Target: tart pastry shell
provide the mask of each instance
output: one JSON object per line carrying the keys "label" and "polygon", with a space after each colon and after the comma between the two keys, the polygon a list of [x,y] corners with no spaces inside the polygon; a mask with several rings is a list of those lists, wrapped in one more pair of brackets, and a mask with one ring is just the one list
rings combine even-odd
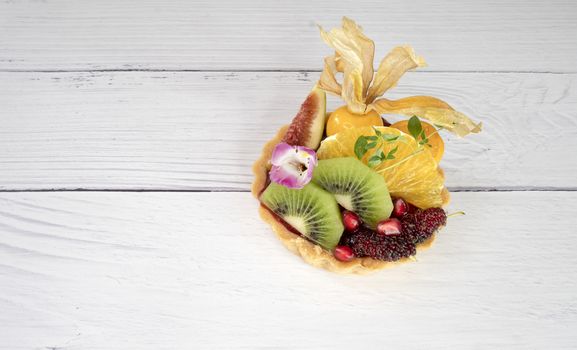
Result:
{"label": "tart pastry shell", "polygon": [[[360,258],[355,258],[351,261],[347,262],[342,262],[338,260],[329,252],[323,249],[319,246],[296,234],[290,231],[280,222],[275,217],[272,213],[261,205],[259,208],[259,213],[262,219],[269,224],[280,241],[291,251],[302,258],[303,260],[311,265],[333,272],[345,274],[365,274],[411,261],[416,260],[413,258],[406,258],[393,262],[389,262],[373,259],[368,257]],[[270,169],[270,161],[273,150],[277,144],[281,142],[289,126],[283,126],[279,130],[275,137],[266,143],[260,156],[253,166],[254,179],[251,190],[254,197],[258,199],[260,194],[267,185],[268,173]],[[417,252],[421,251],[431,246],[437,234],[433,234],[428,240],[417,245]],[[450,197],[449,193],[445,188],[443,199],[445,206],[449,201]]]}

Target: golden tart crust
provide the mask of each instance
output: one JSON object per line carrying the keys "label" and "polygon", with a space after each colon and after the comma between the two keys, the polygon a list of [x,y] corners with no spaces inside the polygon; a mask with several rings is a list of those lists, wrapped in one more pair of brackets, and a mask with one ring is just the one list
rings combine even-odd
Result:
{"label": "golden tart crust", "polygon": [[[413,260],[410,258],[406,258],[393,262],[387,262],[366,257],[364,258],[355,258],[349,262],[342,262],[334,258],[332,254],[315,244],[288,230],[283,224],[278,221],[272,213],[261,205],[259,208],[259,213],[262,219],[270,225],[277,236],[284,245],[291,251],[297,255],[301,256],[303,260],[311,265],[325,269],[334,272],[346,274],[364,274],[379,270]],[[252,193],[257,200],[261,192],[267,185],[267,175],[270,169],[270,159],[275,146],[281,141],[285,134],[289,126],[283,126],[279,130],[276,136],[265,144],[261,155],[253,166],[253,172],[255,176],[252,186]],[[417,245],[417,252],[427,248],[431,246],[435,238],[435,234],[426,241]],[[444,194],[444,205],[448,204],[450,197],[449,192],[445,189]]]}

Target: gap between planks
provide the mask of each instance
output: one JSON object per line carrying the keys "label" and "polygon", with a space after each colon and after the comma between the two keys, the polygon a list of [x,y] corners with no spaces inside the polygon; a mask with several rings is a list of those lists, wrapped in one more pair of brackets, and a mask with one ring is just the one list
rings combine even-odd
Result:
{"label": "gap between planks", "polygon": [[[84,188],[77,188],[73,189],[67,188],[57,188],[55,189],[0,189],[0,193],[24,193],[47,192],[109,192],[128,193],[132,192],[141,193],[200,193],[210,193],[214,192],[227,193],[249,193],[251,190],[229,189],[225,188],[205,189],[200,188],[196,189],[110,189]],[[577,187],[556,188],[554,187],[524,187],[501,187],[497,188],[487,187],[461,187],[449,188],[450,193],[471,192],[577,192]]]}
{"label": "gap between planks", "polygon": [[[319,73],[323,71],[319,69],[228,69],[147,69],[129,68],[121,69],[73,69],[69,70],[65,69],[45,70],[13,69],[0,69],[0,73],[111,73],[120,72],[118,73],[135,72],[162,73],[184,73],[188,72],[195,73],[201,73],[205,72],[210,73]],[[519,71],[511,70],[413,70],[412,73],[426,74],[429,73],[445,73],[484,74],[553,74],[557,75],[572,74],[577,74],[577,71],[561,71],[517,70]]]}

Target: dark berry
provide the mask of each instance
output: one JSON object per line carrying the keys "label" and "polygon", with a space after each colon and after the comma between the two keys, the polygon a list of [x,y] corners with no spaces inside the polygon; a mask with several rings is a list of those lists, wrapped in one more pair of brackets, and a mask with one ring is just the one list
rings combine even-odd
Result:
{"label": "dark berry", "polygon": [[355,256],[353,251],[350,247],[346,246],[337,246],[333,252],[336,259],[340,261],[347,262],[352,260]]}
{"label": "dark berry", "polygon": [[408,202],[404,202],[407,204],[407,213],[413,213],[419,210],[422,210],[412,204]]}
{"label": "dark berry", "polygon": [[391,219],[384,220],[378,223],[377,226],[377,230],[376,230],[379,234],[386,235],[399,235],[401,232],[401,223],[398,219],[394,218],[389,218]]}
{"label": "dark berry", "polygon": [[407,213],[408,209],[408,206],[406,202],[401,198],[399,198],[394,201],[393,217],[401,218]]}
{"label": "dark berry", "polygon": [[376,259],[387,261],[394,261],[414,255],[416,251],[415,245],[401,235],[389,236],[383,235],[361,226],[355,233],[345,233],[340,243],[349,246],[357,257],[370,257]]}
{"label": "dark berry", "polygon": [[345,229],[346,230],[350,232],[357,230],[360,225],[360,220],[358,216],[354,213],[350,211],[344,211],[342,215],[343,217],[343,222]]}
{"label": "dark berry", "polygon": [[417,209],[412,212],[407,213],[401,220],[403,236],[405,236],[415,244],[422,243],[431,237],[435,231],[446,224],[446,212],[441,208],[430,208],[425,210]]}

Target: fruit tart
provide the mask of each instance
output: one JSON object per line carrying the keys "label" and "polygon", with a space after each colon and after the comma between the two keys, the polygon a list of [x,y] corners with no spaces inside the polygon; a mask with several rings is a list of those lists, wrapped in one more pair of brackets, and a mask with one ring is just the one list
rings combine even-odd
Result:
{"label": "fruit tart", "polygon": [[[444,184],[445,176],[439,165],[445,149],[440,132],[449,132],[461,136],[480,132],[482,123],[476,123],[441,100],[430,96],[411,96],[392,101],[381,96],[394,86],[405,72],[426,65],[410,46],[397,46],[383,58],[375,72],[373,66],[374,42],[363,34],[362,29],[352,20],[343,17],[342,27],[326,31],[320,28],[321,38],[336,52],[324,59],[324,68],[316,85],[304,101],[290,125],[281,128],[265,146],[253,169],[255,177],[251,191],[260,202],[259,212],[285,246],[312,265],[336,272],[349,273],[366,273],[412,259],[418,251],[430,246],[438,231],[446,224],[447,216],[443,207],[449,202],[449,193]],[[331,112],[326,112],[326,92],[343,98],[344,105]],[[394,117],[401,120],[392,124],[386,120]]]}

